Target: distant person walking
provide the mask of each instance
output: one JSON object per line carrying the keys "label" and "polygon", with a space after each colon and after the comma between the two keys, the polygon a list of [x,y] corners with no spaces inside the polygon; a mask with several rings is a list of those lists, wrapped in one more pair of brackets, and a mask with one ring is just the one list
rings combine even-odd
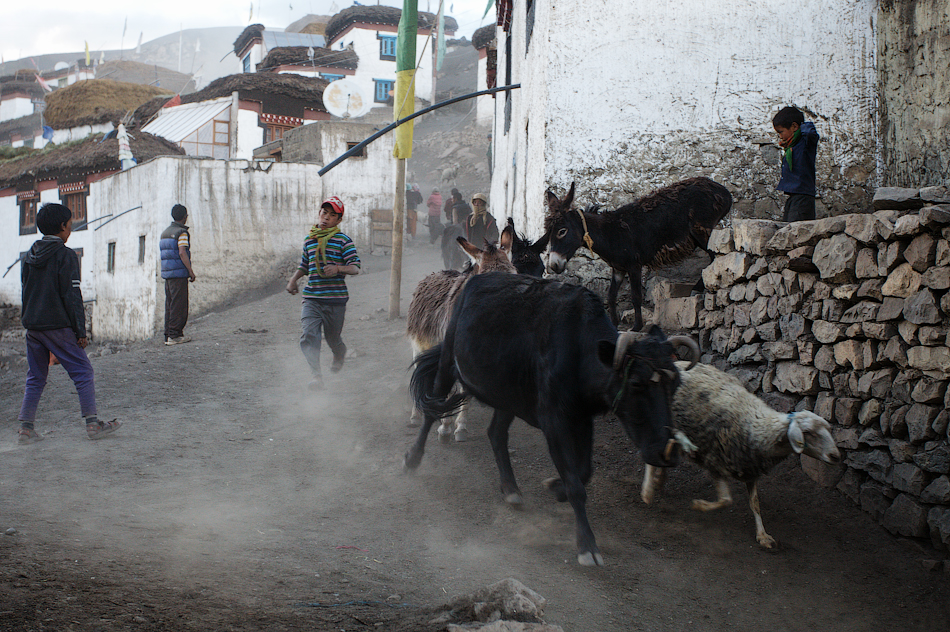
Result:
{"label": "distant person walking", "polygon": [[22,300],[22,323],[26,330],[28,370],[25,390],[19,417],[18,444],[25,445],[43,440],[44,436],[35,431],[35,421],[38,405],[47,382],[48,372],[54,356],[66,370],[76,389],[89,439],[99,439],[115,431],[122,423],[115,420],[103,423],[97,417],[93,368],[84,349],[88,344],[83,303],[80,287],[80,263],[75,251],[65,246],[72,232],[72,212],[62,204],[46,203],[37,213],[36,224],[45,237],[34,243],[21,264]]}
{"label": "distant person walking", "polygon": [[443,202],[442,197],[438,189],[433,189],[426,202],[428,209],[428,216],[430,239],[430,244],[433,244],[436,239],[441,236],[442,230],[441,216],[442,212],[442,206]]}
{"label": "distant person walking", "polygon": [[322,203],[317,222],[311,229],[304,243],[301,260],[297,270],[288,282],[286,289],[292,296],[298,293],[297,281],[306,275],[309,279],[303,291],[300,347],[310,367],[312,377],[308,387],[315,392],[324,389],[320,363],[321,343],[321,331],[333,353],[331,372],[336,373],[343,367],[347,349],[341,337],[349,295],[345,280],[346,275],[360,274],[361,264],[355,245],[350,237],[340,231],[339,226],[343,218],[344,206],[341,200],[334,196]]}
{"label": "distant person walking", "polygon": [[170,226],[162,232],[159,244],[161,259],[161,274],[165,282],[165,315],[164,326],[165,345],[175,345],[189,342],[191,338],[184,335],[183,331],[188,319],[189,303],[189,295],[188,282],[195,282],[196,276],[192,267],[190,248],[190,235],[186,223],[188,216],[187,208],[180,204],[174,204],[171,213],[173,220]]}
{"label": "distant person walking", "polygon": [[423,202],[422,195],[417,184],[411,185],[407,185],[406,196],[406,231],[411,237],[415,238],[417,227],[417,206]]}

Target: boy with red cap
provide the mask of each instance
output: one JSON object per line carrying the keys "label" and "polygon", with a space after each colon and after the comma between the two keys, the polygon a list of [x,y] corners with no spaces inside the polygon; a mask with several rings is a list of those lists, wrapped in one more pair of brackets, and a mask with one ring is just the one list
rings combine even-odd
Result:
{"label": "boy with red cap", "polygon": [[303,290],[300,347],[311,369],[312,379],[309,385],[311,390],[323,390],[323,383],[320,365],[321,331],[333,353],[331,372],[337,373],[343,366],[347,349],[341,337],[348,297],[345,275],[357,275],[360,271],[360,261],[353,240],[338,229],[344,215],[344,204],[335,195],[322,203],[317,222],[310,231],[305,241],[300,264],[287,285],[287,292],[293,295],[298,293],[297,281],[306,275],[309,279]]}

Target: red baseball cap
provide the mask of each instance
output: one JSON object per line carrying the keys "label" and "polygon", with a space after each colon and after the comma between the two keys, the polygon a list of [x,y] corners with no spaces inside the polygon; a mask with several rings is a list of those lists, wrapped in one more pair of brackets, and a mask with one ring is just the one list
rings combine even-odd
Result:
{"label": "red baseball cap", "polygon": [[329,205],[334,212],[342,216],[344,213],[344,206],[341,200],[337,196],[333,196],[324,201],[321,205],[321,207]]}

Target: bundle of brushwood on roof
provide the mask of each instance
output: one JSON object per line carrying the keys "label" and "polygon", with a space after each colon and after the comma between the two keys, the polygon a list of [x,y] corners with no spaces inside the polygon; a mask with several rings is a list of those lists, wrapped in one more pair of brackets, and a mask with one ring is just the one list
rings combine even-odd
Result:
{"label": "bundle of brushwood on roof", "polygon": [[357,54],[352,50],[333,50],[326,48],[313,48],[313,60],[310,59],[310,48],[305,46],[295,46],[293,47],[280,47],[271,49],[265,58],[258,66],[258,71],[265,71],[277,68],[281,66],[306,66],[310,65],[354,70],[358,67],[359,59]]}
{"label": "bundle of brushwood on roof", "polygon": [[[52,145],[22,157],[0,162],[0,188],[10,186],[22,181],[48,180],[105,171],[116,171],[122,169],[118,156],[118,139],[114,136],[103,141],[103,135],[97,134],[76,142],[63,145]],[[185,151],[169,140],[138,131],[130,135],[130,148],[138,163],[163,155],[184,155]]]}
{"label": "bundle of brushwood on roof", "polygon": [[[402,11],[399,8],[375,5],[371,6],[354,5],[339,12],[330,20],[326,27],[326,37],[328,42],[332,41],[335,37],[349,26],[356,23],[361,23],[373,25],[385,25],[398,26]],[[435,30],[437,26],[437,15],[419,10],[418,15],[418,28]],[[444,20],[444,27],[447,32],[455,32],[458,28],[458,23],[454,18],[446,16]]]}
{"label": "bundle of brushwood on roof", "polygon": [[481,27],[475,31],[472,36],[472,46],[478,50],[486,48],[494,44],[496,37],[496,25],[494,23]]}
{"label": "bundle of brushwood on roof", "polygon": [[107,79],[81,81],[46,95],[46,107],[44,114],[46,124],[55,129],[67,129],[79,126],[111,123],[116,126],[126,113],[135,109],[157,95],[170,94],[168,90],[145,85],[120,82]]}
{"label": "bundle of brushwood on roof", "polygon": [[263,32],[266,28],[261,24],[252,24],[245,28],[235,41],[233,44],[234,51],[236,55],[240,56],[244,49],[253,39],[262,37]]}
{"label": "bundle of brushwood on roof", "polygon": [[199,102],[229,96],[234,92],[238,92],[241,98],[254,98],[259,95],[278,96],[312,102],[319,105],[318,110],[324,111],[322,104],[322,94],[328,83],[325,79],[291,74],[262,73],[243,73],[218,78],[200,91],[182,97],[182,103]]}

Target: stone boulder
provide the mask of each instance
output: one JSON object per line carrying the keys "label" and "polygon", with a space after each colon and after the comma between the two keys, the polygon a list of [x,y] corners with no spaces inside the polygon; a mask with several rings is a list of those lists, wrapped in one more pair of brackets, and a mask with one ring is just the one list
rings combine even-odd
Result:
{"label": "stone boulder", "polygon": [[875,192],[872,203],[875,210],[897,210],[918,209],[923,206],[923,201],[920,197],[918,189],[893,187],[880,187]]}

